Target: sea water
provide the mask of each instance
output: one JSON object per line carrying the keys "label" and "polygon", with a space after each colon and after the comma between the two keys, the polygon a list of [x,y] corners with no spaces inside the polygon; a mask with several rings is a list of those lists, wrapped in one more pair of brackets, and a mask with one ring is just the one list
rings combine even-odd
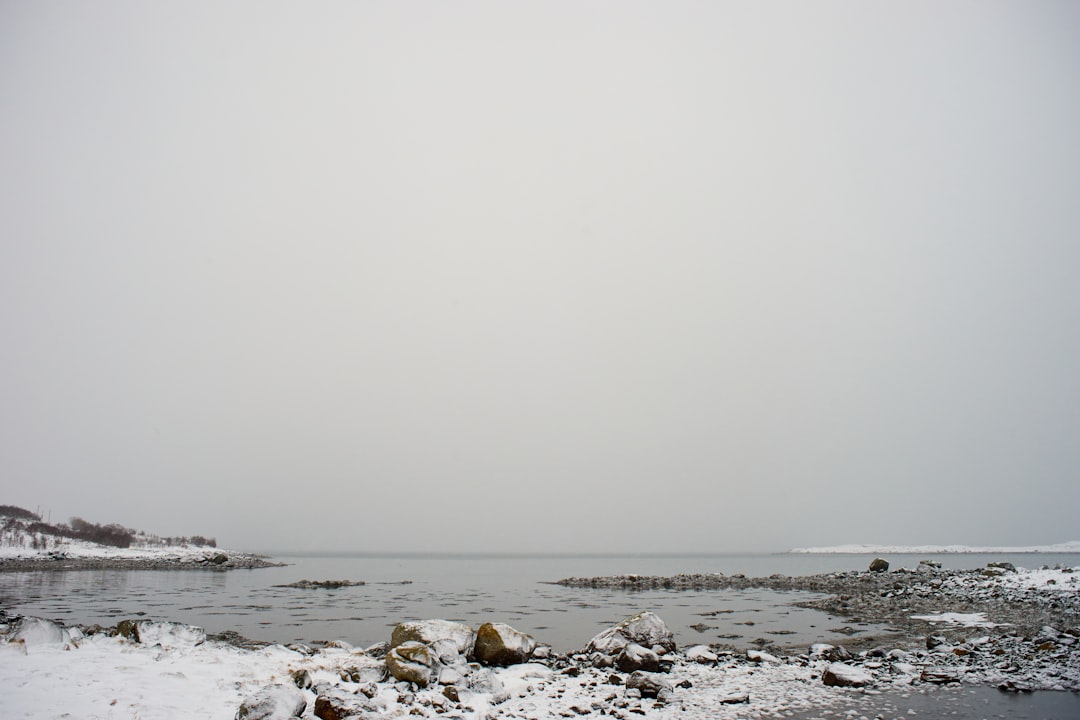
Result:
{"label": "sea water", "polygon": [[[288,564],[283,567],[219,572],[205,570],[149,571],[94,570],[0,573],[0,607],[15,613],[42,616],[69,624],[113,625],[125,618],[149,618],[196,624],[211,632],[234,631],[256,640],[285,643],[342,640],[361,647],[389,639],[392,626],[406,620],[441,618],[477,626],[486,621],[505,622],[564,652],[582,648],[596,632],[638,611],[652,610],[666,621],[680,645],[721,642],[740,649],[770,644],[782,647],[806,646],[814,642],[842,643],[850,633],[871,633],[885,628],[858,624],[792,605],[799,600],[818,597],[809,593],[760,590],[640,591],[569,588],[550,583],[563,578],[621,574],[742,573],[748,576],[795,575],[866,569],[872,556],[781,554],[648,556],[512,556],[501,555],[403,556],[347,554],[315,555],[276,553],[274,559]],[[945,554],[932,557],[949,568],[977,568],[991,561],[1009,561],[1020,567],[1080,564],[1079,556],[1039,554],[1009,555]],[[279,587],[302,579],[362,581],[365,585],[335,589],[303,589]],[[925,556],[890,556],[892,567],[916,567]]]}

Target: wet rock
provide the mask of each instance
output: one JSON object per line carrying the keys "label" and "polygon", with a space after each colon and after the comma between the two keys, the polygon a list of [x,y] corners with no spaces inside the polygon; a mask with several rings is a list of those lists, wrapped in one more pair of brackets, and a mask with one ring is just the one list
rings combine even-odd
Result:
{"label": "wet rock", "polygon": [[477,631],[474,644],[473,653],[475,660],[485,665],[506,666],[525,662],[536,647],[536,642],[531,636],[521,632],[506,624],[489,622],[480,626]]}
{"label": "wet rock", "polygon": [[587,647],[586,652],[598,652],[608,655],[615,655],[630,643],[636,643],[644,647],[651,648],[658,646],[668,651],[675,651],[676,645],[673,634],[656,614],[646,611],[628,618],[592,638]]}
{"label": "wet rock", "polygon": [[634,671],[627,679],[625,685],[628,690],[635,690],[639,692],[642,697],[656,697],[663,691],[673,692],[673,687],[671,683],[661,675],[653,673],[641,671]]}
{"label": "wet rock", "polygon": [[659,672],[661,668],[659,655],[651,650],[636,643],[629,643],[623,647],[615,659],[615,664],[621,672],[632,672],[640,670],[651,672]]}
{"label": "wet rock", "polygon": [[388,671],[396,680],[412,683],[420,687],[427,687],[434,679],[439,662],[433,650],[427,645],[421,642],[409,640],[398,644],[387,653],[385,660]]}
{"label": "wet rock", "polygon": [[263,688],[246,698],[241,704],[236,714],[236,720],[287,720],[302,716],[307,706],[307,702],[303,694],[295,687],[284,685],[272,685]]}
{"label": "wet rock", "polygon": [[876,558],[869,564],[869,571],[874,572],[886,572],[889,568],[889,562],[882,558]]}
{"label": "wet rock", "polygon": [[825,685],[840,687],[862,687],[872,684],[875,677],[867,670],[842,663],[833,663],[822,673],[822,680]]}

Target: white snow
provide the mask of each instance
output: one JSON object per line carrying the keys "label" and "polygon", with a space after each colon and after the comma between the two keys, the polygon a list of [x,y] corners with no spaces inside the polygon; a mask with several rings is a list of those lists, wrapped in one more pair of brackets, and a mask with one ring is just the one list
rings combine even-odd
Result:
{"label": "white snow", "polygon": [[133,559],[190,562],[196,562],[225,551],[203,546],[146,546],[133,544],[129,549],[107,546],[76,539],[49,536],[47,549],[36,549],[28,544],[23,544],[23,539],[19,537],[8,537],[6,533],[0,545],[0,559],[43,559],[57,552],[73,559]]}
{"label": "white snow", "polygon": [[947,612],[930,615],[915,615],[911,616],[912,619],[921,620],[933,623],[940,623],[957,626],[966,627],[997,627],[1001,624],[991,622],[987,618],[985,613],[963,613]]}
{"label": "white snow", "polygon": [[1038,589],[1042,591],[1068,593],[1077,593],[1080,589],[1080,567],[1061,569],[1038,569],[1015,573],[1009,573],[995,578],[996,582],[1007,587],[1027,589]]}
{"label": "white snow", "polygon": [[[308,669],[316,685],[327,683],[341,687],[341,694],[354,699],[356,686],[341,683],[341,669],[377,666],[382,662],[345,648],[329,647],[310,657],[277,645],[252,652],[213,641],[167,648],[131,642],[123,638],[97,635],[61,643],[0,643],[0,717],[10,720],[25,718],[137,718],[141,720],[190,719],[234,717],[241,703],[269,686],[290,685],[292,671]],[[671,683],[689,679],[692,689],[677,688],[670,704],[657,706],[650,700],[634,701],[651,717],[676,717],[684,720],[768,717],[788,712],[824,708],[842,700],[835,689],[824,686],[820,679],[821,666],[784,663],[751,664],[730,659],[716,668],[681,660],[670,674]],[[540,664],[522,664],[492,671],[491,691],[462,690],[462,706],[453,713],[469,720],[478,720],[493,715],[560,719],[573,707],[589,708],[606,696],[623,695],[623,688],[606,684],[611,670],[584,669],[579,676],[561,675]],[[385,717],[405,717],[418,707],[423,716],[434,717],[446,701],[438,686],[416,692],[413,703],[402,703],[394,683],[379,683],[371,701]],[[301,718],[313,720],[315,693],[304,689],[307,707]],[[749,704],[730,705],[733,697],[749,695]]]}
{"label": "white snow", "polygon": [[1051,554],[1080,553],[1080,541],[1072,541],[1059,544],[1035,546],[995,546],[937,545],[915,545],[911,546],[895,545],[853,544],[819,547],[793,548],[788,552],[799,554],[864,554],[869,555],[896,554],[931,554],[954,553],[1001,554],[1047,553]]}

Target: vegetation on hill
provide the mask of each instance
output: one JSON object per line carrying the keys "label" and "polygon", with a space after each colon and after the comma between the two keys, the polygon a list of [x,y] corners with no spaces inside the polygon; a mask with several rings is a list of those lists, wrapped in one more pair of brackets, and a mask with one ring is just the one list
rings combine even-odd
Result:
{"label": "vegetation on hill", "polygon": [[98,524],[73,516],[68,523],[52,524],[44,522],[39,514],[12,505],[0,505],[1,526],[5,535],[22,533],[33,538],[29,541],[35,549],[48,549],[50,539],[61,538],[76,539],[113,547],[127,548],[134,544],[146,546],[181,546],[186,545],[216,547],[216,540],[198,535],[187,537],[162,537],[151,535],[116,524]]}

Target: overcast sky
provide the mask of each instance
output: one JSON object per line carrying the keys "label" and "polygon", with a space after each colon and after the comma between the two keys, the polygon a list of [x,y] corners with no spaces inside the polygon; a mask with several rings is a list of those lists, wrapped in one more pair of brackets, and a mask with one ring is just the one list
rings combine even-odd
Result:
{"label": "overcast sky", "polygon": [[1080,2],[196,2],[0,2],[0,502],[169,534],[208,534],[235,548],[379,551],[764,551],[842,543],[1044,544],[1080,538]]}

